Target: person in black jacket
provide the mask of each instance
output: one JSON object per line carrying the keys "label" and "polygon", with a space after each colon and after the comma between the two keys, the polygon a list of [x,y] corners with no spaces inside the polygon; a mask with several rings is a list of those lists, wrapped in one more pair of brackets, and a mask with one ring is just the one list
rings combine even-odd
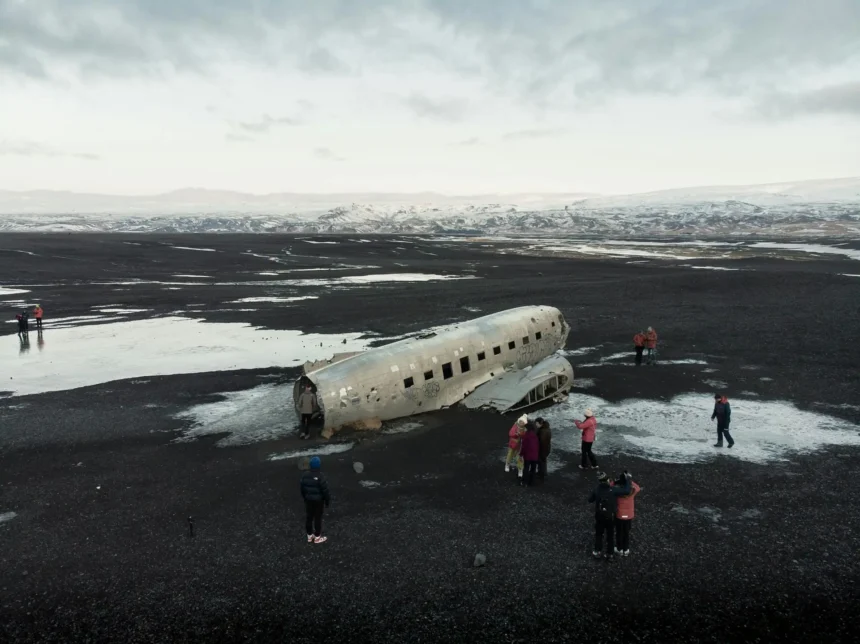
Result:
{"label": "person in black jacket", "polygon": [[309,460],[310,470],[303,473],[300,486],[306,509],[306,530],[308,543],[320,544],[326,541],[328,537],[322,536],[322,519],[324,507],[330,506],[330,495],[328,485],[320,471],[321,463],[320,458],[315,456]]}
{"label": "person in black jacket", "polygon": [[723,447],[723,437],[724,435],[728,443],[726,447],[730,448],[734,445],[734,440],[729,432],[729,428],[731,419],[731,408],[726,396],[719,394],[715,394],[715,405],[711,420],[717,419],[717,433],[718,437],[717,442],[714,447]]}
{"label": "person in black jacket", "polygon": [[539,456],[538,475],[541,482],[545,479],[547,472],[547,460],[551,450],[551,444],[552,434],[549,422],[539,417],[535,422],[537,429],[537,433],[540,445]]}
{"label": "person in black jacket", "polygon": [[608,475],[601,471],[598,475],[598,484],[589,497],[589,503],[595,503],[595,544],[592,556],[600,557],[602,549],[604,532],[606,534],[607,548],[604,558],[610,561],[614,556],[614,519],[616,514],[618,497],[629,495],[631,488],[631,480],[629,476],[623,485],[610,486]]}

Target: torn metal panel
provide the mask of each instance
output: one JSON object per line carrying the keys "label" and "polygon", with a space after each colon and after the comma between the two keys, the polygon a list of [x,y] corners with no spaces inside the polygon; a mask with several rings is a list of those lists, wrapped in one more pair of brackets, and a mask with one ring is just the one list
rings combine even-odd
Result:
{"label": "torn metal panel", "polygon": [[512,411],[528,407],[548,399],[552,399],[569,391],[573,382],[573,368],[567,359],[561,356],[554,355],[546,358],[530,368],[503,373],[479,387],[471,394],[466,397],[462,404],[469,409],[491,408],[501,412]]}
{"label": "torn metal panel", "polygon": [[[522,370],[540,363],[565,345],[570,328],[558,308],[544,306],[524,306],[452,325],[433,329],[420,335],[345,357],[336,357],[322,365],[318,362],[309,365],[300,382],[310,385],[315,393],[324,422],[324,430],[332,430],[374,419],[383,421],[439,409],[457,404],[477,388],[507,371]],[[300,388],[297,382],[295,397],[297,402]]]}

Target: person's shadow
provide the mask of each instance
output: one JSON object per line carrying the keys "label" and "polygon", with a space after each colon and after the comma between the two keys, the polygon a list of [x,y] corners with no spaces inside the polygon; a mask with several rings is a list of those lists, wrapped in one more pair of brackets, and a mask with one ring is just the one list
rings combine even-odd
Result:
{"label": "person's shadow", "polygon": [[39,351],[43,351],[45,342],[44,341],[42,329],[39,329],[37,333],[37,344]]}
{"label": "person's shadow", "polygon": [[30,345],[29,338],[27,334],[22,334],[24,335],[20,336],[19,335],[20,343],[19,355],[22,355],[30,351]]}

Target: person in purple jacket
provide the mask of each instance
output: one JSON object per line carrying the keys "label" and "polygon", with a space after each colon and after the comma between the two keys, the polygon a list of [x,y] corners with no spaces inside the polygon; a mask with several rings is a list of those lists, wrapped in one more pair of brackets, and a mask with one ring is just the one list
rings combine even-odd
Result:
{"label": "person in purple jacket", "polygon": [[527,425],[527,430],[522,439],[521,454],[524,461],[525,472],[521,484],[525,486],[531,486],[538,467],[540,452],[540,441],[535,429],[534,423],[530,422]]}

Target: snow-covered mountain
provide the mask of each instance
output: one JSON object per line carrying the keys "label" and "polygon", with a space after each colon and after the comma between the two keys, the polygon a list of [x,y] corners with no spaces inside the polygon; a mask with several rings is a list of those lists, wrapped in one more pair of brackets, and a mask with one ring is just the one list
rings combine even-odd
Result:
{"label": "snow-covered mountain", "polygon": [[860,235],[860,177],[764,185],[700,187],[618,196],[579,194],[540,194],[449,196],[430,193],[402,195],[383,194],[308,195],[284,193],[256,195],[235,192],[188,189],[159,195],[130,197],[45,191],[27,192],[0,191],[0,231],[161,232],[285,232],[434,233],[509,234],[678,235],[715,236],[761,234],[776,235]]}

